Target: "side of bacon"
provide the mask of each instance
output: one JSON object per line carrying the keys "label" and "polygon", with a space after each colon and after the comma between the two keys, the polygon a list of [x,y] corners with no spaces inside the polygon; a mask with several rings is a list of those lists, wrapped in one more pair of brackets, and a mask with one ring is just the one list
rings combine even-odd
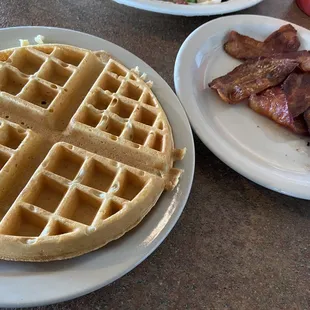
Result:
{"label": "side of bacon", "polygon": [[239,66],[229,73],[212,81],[209,85],[209,87],[217,91],[219,95],[225,102],[235,104],[249,97],[253,94],[256,94],[272,86],[274,86],[280,83],[299,65],[297,61],[289,59],[274,59],[264,58],[266,59],[250,60]]}
{"label": "side of bacon", "polygon": [[308,127],[309,132],[310,130],[310,108],[308,108],[303,114],[304,119]]}
{"label": "side of bacon", "polygon": [[[262,42],[234,31],[229,32],[228,40],[224,45],[224,50],[233,57],[245,61],[245,63],[237,67],[232,71],[226,75],[213,80],[208,86],[217,91],[219,95],[225,102],[232,103],[238,103],[244,99],[249,98],[248,106],[258,113],[265,116],[295,133],[303,135],[309,135],[310,129],[310,51],[298,51],[300,44],[296,29],[292,25],[288,24],[281,27],[270,35]],[[297,67],[300,69],[292,73]]]}
{"label": "side of bacon", "polygon": [[[288,54],[288,59],[297,59],[295,60],[299,62],[299,67],[302,71],[306,72],[310,72],[310,52],[308,51],[297,51],[299,52],[285,53]],[[296,55],[293,54],[297,53],[296,54]]]}
{"label": "side of bacon", "polygon": [[288,103],[290,112],[293,118],[294,118],[305,112],[310,106],[310,73],[301,73],[303,74],[292,73],[285,81],[282,87],[285,94],[287,98]]}
{"label": "side of bacon", "polygon": [[[290,52],[286,53],[279,53],[271,54],[267,55],[268,58],[287,59],[291,59],[296,60],[299,64],[299,68],[304,72],[310,72],[310,52],[305,50],[301,50],[303,51]],[[260,57],[260,58],[264,58],[267,56],[262,56],[264,57]]]}
{"label": "side of bacon", "polygon": [[243,60],[257,58],[264,55],[268,55],[270,52],[266,47],[265,49],[264,43],[256,40],[250,37],[240,34],[235,31],[231,31],[228,36],[228,41],[224,45],[224,50],[231,56],[238,59]]}
{"label": "side of bacon", "polygon": [[273,54],[277,53],[296,52],[300,46],[300,42],[296,30],[292,25],[288,24],[281,27],[276,31],[271,34],[264,42],[258,41],[248,36],[242,35],[235,31],[231,31],[228,37],[228,41],[224,45],[224,50],[230,55],[235,58],[243,60],[251,59],[256,58],[262,56],[268,57]]}
{"label": "side of bacon", "polygon": [[264,45],[267,46],[275,52],[291,52],[296,51],[298,50],[300,46],[300,42],[297,34],[297,30],[290,24],[286,24],[278,29],[278,30],[274,32],[267,37],[264,42]]}
{"label": "side of bacon", "polygon": [[309,128],[307,123],[304,117],[304,114],[302,114],[295,118],[294,119],[293,130],[292,130],[294,133],[306,136],[308,136],[310,135],[309,130]]}
{"label": "side of bacon", "polygon": [[249,99],[249,107],[254,110],[254,111],[271,119],[282,126],[283,126],[295,133],[303,135],[309,135],[307,125],[305,121],[302,116],[300,117],[294,118],[290,112],[287,98],[285,93],[281,87],[277,86],[266,90],[262,93],[258,95],[251,95]]}

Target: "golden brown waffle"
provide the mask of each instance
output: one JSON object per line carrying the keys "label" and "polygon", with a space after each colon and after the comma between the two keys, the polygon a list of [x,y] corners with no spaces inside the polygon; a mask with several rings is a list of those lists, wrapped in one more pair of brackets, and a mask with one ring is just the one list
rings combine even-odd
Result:
{"label": "golden brown waffle", "polygon": [[175,149],[171,129],[165,114],[151,90],[151,85],[143,80],[136,70],[129,70],[103,51],[95,52],[64,45],[38,45],[0,51],[0,225],[0,259],[31,261],[45,261],[69,258],[94,250],[119,237],[138,224],[156,203],[164,189],[171,190],[177,185],[181,170],[173,168],[173,162],[184,157],[184,150]]}

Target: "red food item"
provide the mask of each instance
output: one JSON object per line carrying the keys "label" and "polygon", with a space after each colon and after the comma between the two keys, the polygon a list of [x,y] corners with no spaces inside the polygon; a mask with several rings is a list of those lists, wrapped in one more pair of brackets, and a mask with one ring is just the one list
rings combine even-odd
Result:
{"label": "red food item", "polygon": [[258,41],[250,37],[242,35],[235,31],[231,31],[228,36],[228,41],[224,45],[224,49],[227,53],[233,57],[238,59],[245,60],[259,57],[265,54],[271,52],[264,47],[263,42]]}
{"label": "red food item", "polygon": [[304,114],[301,114],[301,115],[293,119],[293,125],[291,129],[294,133],[301,135],[308,136],[310,135],[309,132],[309,128],[307,123],[304,117]]}
{"label": "red food item", "polygon": [[288,24],[281,27],[276,31],[271,34],[264,42],[258,41],[248,36],[242,35],[235,31],[231,31],[228,37],[228,41],[224,45],[224,50],[230,55],[235,58],[244,60],[256,58],[262,56],[268,57],[272,54],[278,53],[291,52],[296,52],[300,46],[300,42],[298,38],[296,29],[292,25]]}
{"label": "red food item", "polygon": [[306,121],[308,128],[309,131],[310,125],[310,108],[308,108],[303,114],[304,120]]}
{"label": "red food item", "polygon": [[282,53],[270,54],[269,57],[271,58],[293,59],[299,62],[299,67],[302,71],[306,72],[310,72],[310,52],[305,50],[301,51],[284,53]]}
{"label": "red food item", "polygon": [[300,46],[300,42],[297,34],[297,30],[290,24],[286,24],[278,29],[277,31],[273,32],[270,36],[265,39],[264,44],[264,45],[269,47],[270,48],[274,51],[283,52],[291,52],[296,51],[298,50]]}
{"label": "red food item", "polygon": [[258,95],[251,95],[249,99],[249,107],[254,110],[254,111],[271,119],[280,125],[285,127],[295,133],[302,135],[309,135],[307,124],[302,115],[294,119],[290,112],[287,98],[285,93],[281,87],[277,86],[266,90],[262,93]]}
{"label": "red food item", "polygon": [[282,87],[285,94],[287,98],[288,103],[290,112],[293,118],[297,117],[306,111],[310,106],[310,74],[308,73],[296,74],[298,73],[292,73],[285,81]]}
{"label": "red food item", "polygon": [[305,13],[310,16],[310,4],[309,0],[296,0],[296,2],[300,9]]}
{"label": "red food item", "polygon": [[265,58],[263,59],[246,61],[245,63],[240,65],[229,73],[212,81],[209,85],[209,87],[217,91],[219,95],[225,102],[235,104],[251,96],[250,95],[259,93],[270,87],[274,86],[280,83],[299,65],[295,60],[287,59]]}

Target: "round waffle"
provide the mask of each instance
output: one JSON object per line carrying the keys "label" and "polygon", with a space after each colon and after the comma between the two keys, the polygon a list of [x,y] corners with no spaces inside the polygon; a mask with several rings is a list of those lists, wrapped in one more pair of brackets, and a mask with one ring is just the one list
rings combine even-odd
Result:
{"label": "round waffle", "polygon": [[46,261],[70,258],[96,249],[121,236],[139,223],[155,204],[164,190],[172,190],[177,184],[182,171],[173,167],[174,161],[183,158],[185,150],[175,149],[171,129],[165,113],[151,90],[151,82],[146,82],[136,69],[129,70],[105,52],[95,52],[70,46],[44,44],[0,51],[0,233],[0,259],[27,261]]}

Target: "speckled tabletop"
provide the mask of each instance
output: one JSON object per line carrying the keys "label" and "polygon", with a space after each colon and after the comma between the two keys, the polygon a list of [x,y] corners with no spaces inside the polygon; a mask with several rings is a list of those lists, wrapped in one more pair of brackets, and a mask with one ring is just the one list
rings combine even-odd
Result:
{"label": "speckled tabletop", "polygon": [[[310,203],[273,192],[259,186],[239,175],[219,160],[195,137],[197,162],[194,181],[191,194],[185,210],[176,226],[160,247],[145,261],[127,275],[108,286],[86,296],[71,301],[36,309],[200,309],[310,309]],[[1,0],[0,5],[0,27],[24,25],[39,25],[63,27],[83,31],[111,41],[129,50],[148,63],[172,86],[174,61],[180,46],[187,36],[197,27],[211,19],[207,17],[189,18],[168,16],[137,10],[119,5],[107,0],[39,0],[35,1]],[[260,5],[238,13],[267,15],[288,20],[310,29],[310,18],[299,11],[293,0],[265,0]]]}

